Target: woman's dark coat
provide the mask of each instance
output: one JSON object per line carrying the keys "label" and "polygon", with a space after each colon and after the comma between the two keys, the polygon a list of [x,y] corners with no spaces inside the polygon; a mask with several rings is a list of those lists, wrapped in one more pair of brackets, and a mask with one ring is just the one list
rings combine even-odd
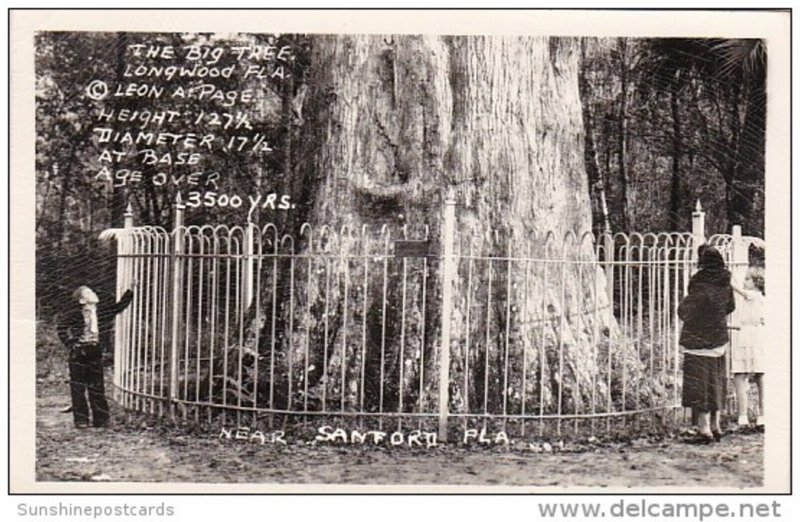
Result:
{"label": "woman's dark coat", "polygon": [[716,249],[708,247],[700,251],[699,270],[690,280],[687,294],[678,308],[678,316],[684,322],[680,337],[680,345],[689,349],[710,349],[727,344],[729,340],[727,316],[735,310],[735,302],[732,288],[730,284],[731,274],[726,268],[722,256]]}

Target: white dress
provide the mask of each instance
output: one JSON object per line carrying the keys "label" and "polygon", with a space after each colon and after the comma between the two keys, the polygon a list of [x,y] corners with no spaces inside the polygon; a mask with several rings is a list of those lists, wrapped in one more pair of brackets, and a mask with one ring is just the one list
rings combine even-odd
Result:
{"label": "white dress", "polygon": [[757,290],[745,290],[746,297],[737,296],[736,310],[738,315],[739,331],[732,336],[731,355],[731,373],[764,373],[764,351],[763,340],[764,318],[764,296]]}

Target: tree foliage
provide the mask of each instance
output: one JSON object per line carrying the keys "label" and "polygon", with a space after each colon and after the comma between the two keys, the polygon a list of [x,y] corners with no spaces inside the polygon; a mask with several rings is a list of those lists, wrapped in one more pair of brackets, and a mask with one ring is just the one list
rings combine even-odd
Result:
{"label": "tree foliage", "polygon": [[[691,212],[698,199],[708,212],[707,225],[711,233],[729,232],[732,224],[742,225],[746,234],[763,235],[764,217],[764,139],[766,127],[766,45],[760,40],[684,39],[591,39],[586,42],[582,72],[586,79],[582,95],[588,134],[595,137],[598,175],[610,203],[612,229],[642,231],[685,230],[689,228]],[[630,86],[625,94],[627,126],[619,125],[623,95],[623,77]],[[620,165],[620,143],[626,144],[625,165]],[[623,54],[621,40],[625,40]]]}
{"label": "tree foliage", "polygon": [[[78,284],[91,284],[107,296],[114,290],[113,257],[96,241],[100,230],[121,226],[125,206],[131,204],[137,225],[172,227],[172,205],[179,191],[185,201],[189,191],[253,195],[277,193],[286,185],[291,160],[291,141],[298,131],[297,93],[303,89],[304,73],[308,66],[308,39],[302,35],[155,33],[91,33],[45,32],[36,36],[36,172],[37,294],[40,312],[58,309],[64,297]],[[132,56],[130,46],[139,44],[182,47],[187,45],[227,47],[238,46],[289,46],[292,51],[281,77],[243,79],[242,74],[213,79],[214,86],[225,91],[252,89],[256,100],[247,106],[229,107],[222,99],[199,102],[194,99],[107,98],[99,103],[87,98],[86,87],[94,81],[102,80],[113,88],[124,83],[122,75],[127,67],[164,65],[158,57]],[[100,144],[95,128],[103,125],[101,113],[122,110],[156,112],[169,109],[180,113],[179,117],[160,126],[159,131],[180,133],[190,129],[197,134],[212,133],[222,141],[240,133],[235,124],[229,127],[216,125],[203,114],[245,111],[249,124],[248,133],[264,136],[271,152],[260,154],[221,150],[204,155],[195,170],[221,174],[214,185],[158,184],[151,182],[158,173],[179,178],[187,169],[170,165],[143,165],[138,156],[146,145]],[[125,155],[112,168],[141,170],[142,183],[121,185],[97,176],[103,165],[97,160],[107,147]],[[186,224],[223,223],[243,223],[248,210],[200,207],[187,213]],[[177,76],[169,81],[171,88],[193,89],[210,80]],[[116,131],[137,131],[139,124],[113,124]],[[235,58],[228,52],[216,63],[221,69],[231,64]],[[177,148],[168,144],[157,149],[160,154],[178,152]],[[238,62],[242,68],[258,63],[244,55]],[[172,65],[186,65],[185,56],[178,54]],[[263,219],[278,220],[281,216],[274,212]]]}

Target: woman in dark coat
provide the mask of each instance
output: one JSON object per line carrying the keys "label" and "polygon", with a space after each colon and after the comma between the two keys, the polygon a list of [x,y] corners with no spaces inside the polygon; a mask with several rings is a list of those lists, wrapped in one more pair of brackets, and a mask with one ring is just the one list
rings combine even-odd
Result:
{"label": "woman in dark coat", "polygon": [[699,442],[708,442],[720,439],[719,411],[723,408],[727,394],[726,351],[729,340],[727,317],[735,308],[730,272],[726,268],[722,255],[714,247],[700,247],[699,252],[698,271],[690,280],[687,294],[678,309],[678,314],[683,323],[680,340],[684,355],[682,406],[691,408],[697,419],[699,431]]}

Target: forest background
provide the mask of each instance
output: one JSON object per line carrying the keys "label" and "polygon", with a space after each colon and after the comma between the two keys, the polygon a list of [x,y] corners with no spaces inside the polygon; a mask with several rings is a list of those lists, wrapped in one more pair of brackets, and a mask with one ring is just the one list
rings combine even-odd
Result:
{"label": "forest background", "polygon": [[[122,226],[125,209],[130,203],[138,225],[172,226],[172,204],[181,187],[171,183],[118,186],[96,176],[101,145],[96,136],[97,106],[86,99],[86,86],[98,78],[121,82],[127,66],[147,63],[129,52],[132,45],[265,46],[290,50],[276,58],[270,75],[214,79],[220,90],[254,92],[257,100],[248,111],[249,131],[267,138],[268,153],[222,153],[205,155],[203,170],[224,172],[224,181],[214,189],[227,194],[289,194],[293,209],[271,208],[259,210],[256,223],[272,222],[293,231],[313,215],[319,198],[299,184],[314,142],[306,137],[319,129],[318,107],[309,108],[308,93],[314,90],[315,47],[322,38],[316,35],[83,33],[38,33],[36,44],[36,284],[37,318],[49,323],[62,308],[75,286],[89,282],[103,295],[113,295],[115,262],[111,245],[100,243],[97,235],[106,228]],[[552,38],[551,50],[567,39],[569,52],[578,53],[578,79],[582,118],[581,139],[594,232],[657,232],[689,230],[692,211],[699,200],[707,211],[707,233],[729,232],[731,224],[741,224],[746,235],[764,236],[764,151],[766,120],[766,47],[762,41],[719,39]],[[245,224],[248,208],[200,206],[187,213],[187,224]],[[110,109],[159,110],[159,99],[119,98]],[[213,128],[214,122],[200,117],[197,132],[205,128],[221,136],[237,134],[236,124]],[[226,113],[225,100],[204,102],[202,110]],[[187,98],[184,113],[196,117],[201,104]],[[201,81],[188,78],[175,80],[188,89]],[[156,167],[141,170],[145,182],[157,174]],[[218,66],[224,67],[229,56],[223,56]]]}

